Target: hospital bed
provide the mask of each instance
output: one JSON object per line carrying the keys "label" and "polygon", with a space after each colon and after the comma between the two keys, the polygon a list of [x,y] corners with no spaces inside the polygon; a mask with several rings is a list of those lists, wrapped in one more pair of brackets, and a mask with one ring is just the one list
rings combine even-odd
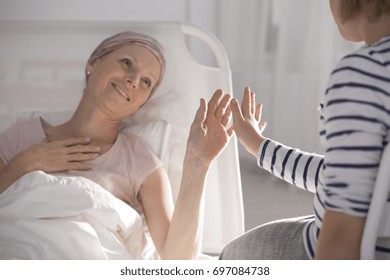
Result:
{"label": "hospital bed", "polygon": [[[126,122],[124,129],[129,129],[143,137],[150,145],[152,150],[166,163],[172,185],[173,197],[177,197],[181,176],[182,164],[188,132],[201,97],[209,99],[218,87],[232,94],[231,74],[227,57],[221,44],[215,36],[195,26],[178,22],[46,22],[2,21],[0,27],[0,132],[17,120],[41,116],[53,124],[58,124],[67,119],[76,107],[81,96],[85,80],[85,68],[86,60],[94,48],[105,38],[120,31],[131,30],[152,35],[164,46],[167,63],[165,77],[157,91],[144,107]],[[233,137],[226,149],[213,164],[207,179],[203,234],[202,252],[212,256],[217,255],[226,243],[244,232],[244,216],[236,137]],[[206,52],[207,63],[200,62],[199,55]]]}

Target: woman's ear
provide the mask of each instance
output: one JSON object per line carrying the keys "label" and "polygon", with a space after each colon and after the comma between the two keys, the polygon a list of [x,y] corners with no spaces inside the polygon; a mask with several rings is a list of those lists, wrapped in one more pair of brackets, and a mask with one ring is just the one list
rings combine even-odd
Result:
{"label": "woman's ear", "polygon": [[89,77],[92,72],[94,67],[96,63],[96,61],[95,61],[91,63],[88,63],[88,64],[85,71],[86,71],[86,73],[87,79]]}
{"label": "woman's ear", "polygon": [[96,65],[98,60],[94,60],[96,61],[93,61],[87,64],[85,71],[86,79],[88,82],[89,77],[92,73]]}

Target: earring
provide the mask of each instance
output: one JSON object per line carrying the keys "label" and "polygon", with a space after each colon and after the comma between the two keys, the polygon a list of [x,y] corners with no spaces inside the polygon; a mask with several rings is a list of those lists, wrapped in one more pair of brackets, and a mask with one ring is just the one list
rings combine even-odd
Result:
{"label": "earring", "polygon": [[90,71],[87,71],[86,75],[87,74],[88,77],[91,73]]}

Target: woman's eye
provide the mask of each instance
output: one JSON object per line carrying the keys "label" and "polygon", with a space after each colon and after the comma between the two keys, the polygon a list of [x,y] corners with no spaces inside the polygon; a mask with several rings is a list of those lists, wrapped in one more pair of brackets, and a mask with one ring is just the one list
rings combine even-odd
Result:
{"label": "woman's eye", "polygon": [[144,82],[145,84],[148,88],[151,87],[151,83],[152,84],[150,80],[148,79],[144,79]]}
{"label": "woman's eye", "polygon": [[129,69],[130,68],[132,67],[132,62],[128,59],[124,58],[126,59],[122,59],[122,63],[126,65]]}

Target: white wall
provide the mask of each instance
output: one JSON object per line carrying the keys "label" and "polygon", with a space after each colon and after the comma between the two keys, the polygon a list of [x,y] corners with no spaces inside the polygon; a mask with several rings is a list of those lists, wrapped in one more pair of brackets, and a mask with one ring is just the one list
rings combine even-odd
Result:
{"label": "white wall", "polygon": [[[217,33],[217,24],[216,11],[219,0],[115,0],[0,0],[0,21],[4,20],[18,20],[33,21],[37,20],[46,21],[178,21],[190,23],[203,28],[215,34]],[[214,59],[209,51],[195,41],[191,41],[190,46],[194,56],[202,62],[208,62],[212,64]]]}
{"label": "white wall", "polygon": [[[16,19],[35,20],[128,20],[132,20],[169,19],[173,18],[181,20],[186,14],[186,1],[176,0],[161,1],[155,0],[132,1],[132,0],[54,0],[2,0],[0,6],[0,18],[10,20]],[[167,4],[175,8],[167,9]]]}
{"label": "white wall", "polygon": [[200,26],[213,32],[215,30],[217,21],[213,18],[215,4],[219,0],[117,0],[0,0],[0,20],[62,20],[121,21],[140,21],[144,20],[169,21],[186,21]]}

